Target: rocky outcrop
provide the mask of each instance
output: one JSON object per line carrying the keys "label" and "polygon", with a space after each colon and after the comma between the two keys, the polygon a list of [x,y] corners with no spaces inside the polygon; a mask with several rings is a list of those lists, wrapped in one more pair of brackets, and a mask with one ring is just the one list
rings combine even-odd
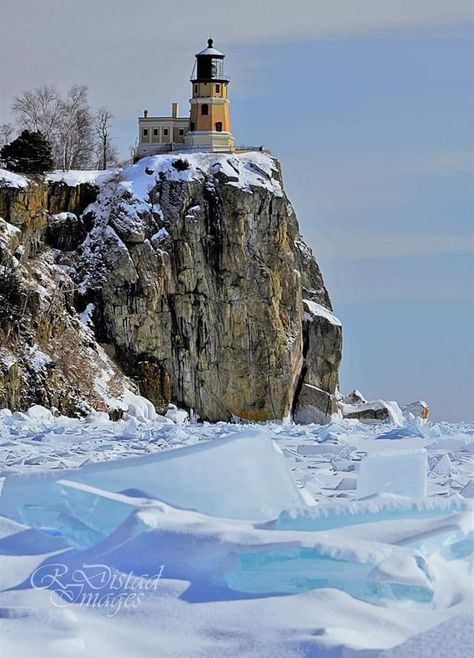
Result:
{"label": "rocky outcrop", "polygon": [[[103,409],[119,403],[125,390],[135,390],[135,385],[124,376],[122,370],[99,346],[91,329],[81,322],[75,306],[75,284],[70,275],[72,271],[57,264],[55,251],[48,246],[48,223],[55,217],[49,213],[48,199],[51,193],[45,181],[20,181],[13,185],[0,181],[0,202],[4,218],[0,218],[0,408],[24,409],[35,403],[57,408],[63,413],[70,415],[87,412],[91,408]],[[54,238],[57,242],[62,231],[57,231]]]}
{"label": "rocky outcrop", "polygon": [[[260,420],[286,417],[296,410],[324,407],[323,416],[332,411],[341,354],[341,325],[332,314],[329,297],[314,256],[300,236],[296,217],[285,195],[277,162],[264,154],[244,154],[237,156],[195,154],[187,157],[155,156],[128,167],[98,186],[67,193],[59,182],[49,185],[43,210],[45,222],[37,236],[43,243],[41,255],[32,250],[27,258],[49,258],[50,265],[74,283],[67,313],[73,323],[85,309],[94,334],[90,344],[100,343],[109,362],[138,383],[141,392],[162,409],[171,401],[210,421],[235,419]],[[4,219],[26,232],[25,223],[5,205]]]}
{"label": "rocky outcrop", "polygon": [[393,401],[375,400],[352,404],[342,403],[341,410],[344,418],[359,420],[363,422],[388,422],[399,425],[403,424],[403,419],[401,410],[397,403]]}

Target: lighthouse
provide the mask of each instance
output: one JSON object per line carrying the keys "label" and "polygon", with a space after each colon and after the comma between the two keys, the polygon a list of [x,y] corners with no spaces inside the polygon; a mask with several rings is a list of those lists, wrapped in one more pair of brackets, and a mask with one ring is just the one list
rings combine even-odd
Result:
{"label": "lighthouse", "polygon": [[136,160],[142,157],[173,151],[181,151],[192,150],[210,152],[234,152],[234,138],[230,130],[230,122],[228,90],[229,81],[224,72],[224,54],[214,48],[212,39],[209,38],[207,48],[196,54],[196,59],[191,80],[192,88],[192,97],[190,101],[190,117],[179,117],[179,103],[173,102],[171,106],[171,116],[151,116],[146,109],[138,120],[138,142],[134,157]]}
{"label": "lighthouse", "polygon": [[213,41],[210,37],[207,48],[196,54],[196,60],[191,81],[192,91],[189,131],[185,137],[186,147],[205,151],[234,151],[234,138],[230,129],[230,119],[228,91],[229,81],[224,72],[224,54],[214,48]]}

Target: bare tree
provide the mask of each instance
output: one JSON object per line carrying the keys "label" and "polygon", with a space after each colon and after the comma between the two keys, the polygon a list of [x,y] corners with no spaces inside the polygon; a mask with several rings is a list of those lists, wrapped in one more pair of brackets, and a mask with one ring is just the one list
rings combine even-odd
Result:
{"label": "bare tree", "polygon": [[57,158],[64,170],[73,169],[83,169],[90,166],[93,152],[93,120],[88,101],[88,91],[86,86],[75,85],[69,90],[66,100],[61,103],[61,114],[58,126],[59,138],[59,147]]}
{"label": "bare tree", "polygon": [[135,162],[137,155],[137,151],[139,142],[137,138],[133,144],[129,146],[129,160],[125,162]]}
{"label": "bare tree", "polygon": [[[53,86],[44,85],[23,93],[15,98],[12,109],[15,114],[19,127],[35,132],[41,132],[51,144],[56,167],[64,170],[73,169],[84,169],[94,165],[104,168],[117,162],[118,154],[111,138],[111,123],[114,115],[104,106],[93,114],[89,106],[87,86],[73,85],[67,94],[66,98],[62,98]],[[11,137],[11,132],[3,134],[0,127],[0,144]]]}
{"label": "bare tree", "polygon": [[23,92],[22,95],[15,97],[12,109],[16,115],[17,121],[22,130],[27,129],[33,132],[41,132],[50,142],[54,144],[54,136],[61,113],[62,106],[62,102],[55,88],[47,85],[43,85],[33,90]]}
{"label": "bare tree", "polygon": [[14,130],[13,126],[10,123],[0,125],[0,147],[7,145],[11,141],[13,136]]}
{"label": "bare tree", "polygon": [[116,147],[112,142],[111,131],[111,123],[114,117],[111,111],[105,107],[100,107],[96,112],[94,118],[94,124],[96,140],[96,155],[98,164],[98,168],[106,170],[108,166],[117,163],[118,157],[118,153]]}

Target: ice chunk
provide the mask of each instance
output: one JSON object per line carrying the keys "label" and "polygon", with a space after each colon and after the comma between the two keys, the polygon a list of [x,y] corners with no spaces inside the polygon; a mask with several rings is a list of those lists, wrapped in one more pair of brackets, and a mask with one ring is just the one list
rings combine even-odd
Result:
{"label": "ice chunk", "polygon": [[466,439],[459,438],[447,437],[434,442],[428,445],[427,448],[429,450],[445,450],[453,452],[461,451],[465,449],[467,443]]}
{"label": "ice chunk", "polygon": [[447,516],[457,512],[462,512],[468,509],[468,503],[458,496],[453,496],[449,498],[428,498],[418,501],[391,495],[382,495],[370,499],[348,502],[321,504],[315,507],[284,511],[277,521],[268,524],[277,529],[286,530],[321,531],[352,525],[387,520],[398,520],[414,518],[426,519]]}
{"label": "ice chunk", "polygon": [[448,454],[444,454],[435,461],[431,468],[431,472],[439,476],[447,476],[451,473],[452,469],[452,465]]}
{"label": "ice chunk", "polygon": [[29,418],[39,421],[45,424],[49,425],[53,422],[54,418],[51,411],[40,405],[34,405],[28,409],[26,413]]}
{"label": "ice chunk", "polygon": [[335,489],[343,491],[348,490],[352,490],[356,489],[356,480],[352,478],[342,478],[338,484],[335,488]]}
{"label": "ice chunk", "polygon": [[127,415],[135,417],[142,422],[152,421],[156,419],[157,415],[154,405],[150,401],[143,397],[135,394],[132,392],[127,390],[123,396],[123,402],[127,408]]}
{"label": "ice chunk", "polygon": [[331,587],[344,591],[357,598],[375,603],[384,603],[388,600],[408,599],[423,603],[429,603],[433,597],[433,589],[424,571],[424,563],[417,564],[414,557],[403,555],[403,560],[412,578],[405,578],[398,562],[397,569],[389,568],[389,573],[385,573],[384,564],[374,565],[367,561],[355,561],[339,559],[315,548],[283,546],[254,553],[247,552],[239,555],[236,568],[227,572],[224,577],[226,583],[231,589],[241,592],[256,594],[293,594],[317,588]]}
{"label": "ice chunk", "polygon": [[[72,544],[81,548],[86,548],[95,544],[99,540],[104,539],[121,525],[134,509],[138,507],[143,507],[154,503],[149,499],[115,493],[67,480],[58,480],[56,484],[57,491],[62,498],[68,510],[68,514],[63,513],[56,518],[50,519],[49,524],[57,528],[69,539]],[[29,509],[30,525],[39,525],[42,518],[34,515],[34,509]]]}
{"label": "ice chunk", "polygon": [[166,418],[172,421],[176,424],[181,425],[189,420],[189,416],[188,412],[182,409],[178,409],[175,405],[169,403],[168,409],[165,415]]}
{"label": "ice chunk", "polygon": [[323,456],[329,459],[334,456],[341,452],[343,446],[335,444],[326,444],[322,444],[306,445],[297,445],[297,451],[298,455],[305,457],[316,457]]}
{"label": "ice chunk", "polygon": [[408,424],[402,427],[397,427],[376,437],[376,439],[386,439],[391,440],[409,437],[418,437],[422,438],[422,435],[419,430],[414,424]]}
{"label": "ice chunk", "polygon": [[79,469],[7,477],[0,501],[0,514],[22,521],[25,505],[34,504],[67,512],[64,501],[58,500],[57,490],[52,486],[58,479],[66,479],[117,492],[133,488],[142,490],[147,497],[162,500],[176,507],[198,510],[209,515],[260,521],[276,518],[285,509],[305,504],[289,471],[283,453],[263,431],[255,429],[238,432],[233,436],[139,457],[86,465]]}
{"label": "ice chunk", "polygon": [[463,488],[460,493],[464,498],[474,498],[474,479],[470,479]]}
{"label": "ice chunk", "polygon": [[112,426],[112,422],[109,417],[108,413],[101,411],[92,411],[87,415],[85,420],[87,424],[89,424],[95,427],[105,426]]}
{"label": "ice chunk", "polygon": [[370,454],[361,461],[357,486],[357,498],[363,498],[382,493],[389,493],[416,499],[425,498],[427,491],[427,452],[423,449],[416,450],[406,450],[394,452],[374,453]]}
{"label": "ice chunk", "polygon": [[127,571],[139,562],[141,569],[149,569],[157,557],[165,566],[168,577],[223,586],[235,591],[252,594],[288,594],[307,591],[319,587],[335,587],[356,597],[382,604],[388,599],[409,599],[428,602],[432,600],[433,590],[425,560],[418,550],[405,547],[392,546],[384,543],[360,540],[349,542],[344,538],[321,536],[317,533],[278,532],[272,529],[257,528],[247,522],[213,518],[194,512],[174,509],[162,503],[154,503],[131,514],[130,518],[99,548],[100,554],[106,549],[108,559],[117,569]]}

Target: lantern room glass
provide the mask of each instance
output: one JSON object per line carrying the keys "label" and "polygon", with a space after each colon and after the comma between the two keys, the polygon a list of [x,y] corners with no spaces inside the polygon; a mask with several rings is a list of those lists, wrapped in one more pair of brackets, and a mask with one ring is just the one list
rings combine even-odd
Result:
{"label": "lantern room glass", "polygon": [[224,75],[224,64],[222,59],[213,58],[211,62],[211,77],[214,79],[222,79]]}

